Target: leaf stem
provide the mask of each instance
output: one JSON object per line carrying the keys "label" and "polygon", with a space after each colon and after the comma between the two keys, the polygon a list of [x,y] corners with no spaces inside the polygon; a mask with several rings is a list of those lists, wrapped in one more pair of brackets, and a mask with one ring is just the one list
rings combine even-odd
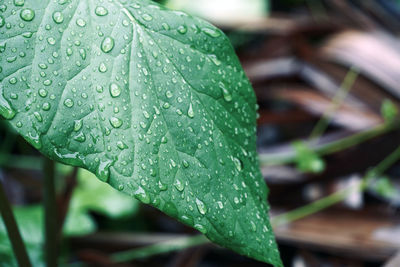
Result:
{"label": "leaf stem", "polygon": [[57,266],[58,248],[58,216],[56,208],[56,202],[55,179],[55,163],[51,159],[45,158],[43,162],[44,180],[43,197],[45,212],[45,256],[46,262],[48,267],[52,267]]}
{"label": "leaf stem", "polygon": [[[357,145],[364,142],[392,131],[400,128],[400,125],[398,121],[391,123],[384,123],[373,128],[362,132],[357,133],[352,135],[314,148],[315,147],[310,146],[310,148],[317,154],[321,156],[327,155],[341,151]],[[259,159],[262,166],[267,166],[288,164],[293,163],[296,161],[297,154],[293,151],[278,153],[267,153],[259,155]]]}
{"label": "leaf stem", "polygon": [[141,248],[126,251],[113,254],[110,258],[115,262],[125,262],[130,261],[136,259],[149,257],[155,255],[176,251],[183,249],[205,244],[210,243],[210,241],[203,235],[195,235],[197,236],[184,237],[170,240]]}
{"label": "leaf stem", "polygon": [[[365,175],[361,183],[356,186],[348,187],[307,205],[272,218],[271,222],[274,227],[277,227],[300,219],[323,210],[344,200],[351,194],[355,192],[364,191],[370,182],[371,174],[378,176],[382,174],[395,163],[400,159],[400,147],[399,147]],[[201,235],[184,237],[154,244],[149,246],[117,253],[113,254],[110,258],[116,262],[125,262],[148,257],[156,255],[175,251],[205,244],[211,243],[205,236]]]}
{"label": "leaf stem", "polygon": [[13,250],[15,256],[19,266],[30,267],[31,263],[24,243],[23,241],[10,204],[5,193],[4,188],[2,183],[0,181],[0,212],[8,234],[9,239],[11,243]]}
{"label": "leaf stem", "polygon": [[322,117],[318,122],[310,135],[310,139],[316,140],[317,141],[325,131],[329,125],[332,117],[344,100],[349,93],[354,84],[357,79],[359,72],[355,67],[351,67],[344,79],[337,93],[334,97],[330,106],[324,113]]}
{"label": "leaf stem", "polygon": [[277,216],[272,219],[272,225],[278,226],[289,223],[320,211],[340,202],[347,198],[350,195],[355,192],[361,192],[366,190],[371,181],[370,179],[372,174],[375,178],[376,177],[381,175],[389,168],[400,159],[400,147],[399,147],[365,175],[361,183],[351,187],[346,188],[342,190],[336,192],[326,197],[294,210]]}

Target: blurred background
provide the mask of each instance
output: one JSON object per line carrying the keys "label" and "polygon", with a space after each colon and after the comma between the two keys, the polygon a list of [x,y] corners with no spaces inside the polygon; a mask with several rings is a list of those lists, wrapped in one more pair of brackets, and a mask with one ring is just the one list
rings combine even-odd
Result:
{"label": "blurred background", "polygon": [[[399,161],[400,129],[398,109],[400,102],[400,0],[342,0],[328,1],[306,0],[166,0],[160,2],[171,8],[185,11],[208,20],[225,31],[231,41],[256,92],[259,104],[258,143],[262,172],[270,189],[271,214],[285,266],[301,267],[314,266],[400,266],[400,165]],[[56,164],[58,209],[63,226],[62,262],[67,266],[267,266],[211,244],[196,246],[187,245],[168,253],[140,254],[140,248],[186,238],[196,232],[148,206],[143,205],[101,183],[88,172]],[[0,180],[6,189],[34,265],[43,267],[43,210],[40,204],[42,200],[42,157],[0,119]],[[0,266],[16,266],[4,225],[0,223]],[[116,251],[139,249],[134,258],[117,263]]]}

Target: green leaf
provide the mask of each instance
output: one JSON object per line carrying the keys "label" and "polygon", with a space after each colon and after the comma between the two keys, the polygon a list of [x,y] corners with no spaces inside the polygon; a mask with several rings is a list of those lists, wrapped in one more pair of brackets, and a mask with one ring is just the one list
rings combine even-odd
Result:
{"label": "green leaf", "polygon": [[75,189],[71,205],[76,209],[83,210],[95,211],[111,218],[115,218],[115,219],[135,214],[138,209],[138,202],[125,194],[122,194],[112,188],[107,184],[101,182],[91,173],[80,168],[78,175],[78,187]]}
{"label": "green leaf", "polygon": [[95,176],[87,171],[80,169],[78,175],[78,185],[74,191],[71,201],[68,213],[64,227],[64,233],[69,236],[76,235],[81,235],[88,234],[96,230],[97,226],[89,213],[92,211],[102,214],[113,219],[117,219],[126,216],[135,214],[138,209],[138,202],[127,195],[112,189],[109,185],[97,180]]}
{"label": "green leaf", "polygon": [[181,12],[170,11],[148,0],[81,1],[75,0],[29,0],[14,2],[8,0],[2,6],[0,29],[0,114],[7,118],[18,132],[45,155],[63,163],[85,168],[115,188],[159,209],[186,224],[195,227],[216,243],[259,260],[282,266],[268,216],[267,189],[260,173],[255,145],[256,107],[255,95],[226,36],[210,24]]}
{"label": "green leaf", "polygon": [[[41,206],[31,206],[29,207],[14,207],[13,210],[17,223],[28,252],[30,258],[34,266],[45,266],[43,258],[43,211]],[[17,266],[17,264],[3,221],[0,216],[0,258],[1,266]]]}
{"label": "green leaf", "polygon": [[399,112],[397,107],[391,100],[387,99],[385,99],[382,104],[381,109],[381,113],[386,122],[392,122],[397,117]]}
{"label": "green leaf", "polygon": [[323,172],[325,169],[325,163],[323,159],[319,157],[319,155],[310,149],[305,143],[301,141],[293,142],[293,146],[296,152],[296,159],[297,167],[299,170],[304,172],[319,173]]}

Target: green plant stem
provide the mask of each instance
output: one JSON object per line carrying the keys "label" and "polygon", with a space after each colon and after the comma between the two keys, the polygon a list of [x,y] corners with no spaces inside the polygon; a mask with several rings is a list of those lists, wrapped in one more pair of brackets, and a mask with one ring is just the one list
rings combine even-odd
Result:
{"label": "green plant stem", "polygon": [[318,122],[310,135],[310,139],[318,141],[318,140],[325,131],[329,125],[331,121],[333,115],[341,105],[353,86],[358,76],[359,71],[353,67],[348,71],[337,93],[332,100],[331,106],[328,108],[322,117]]}
{"label": "green plant stem", "polygon": [[0,212],[8,234],[9,239],[11,243],[13,250],[15,256],[19,266],[27,267],[31,266],[30,260],[24,243],[23,242],[21,235],[19,230],[10,204],[5,193],[2,183],[0,181]]}
{"label": "green plant stem", "polygon": [[334,193],[326,197],[294,210],[277,216],[272,219],[272,225],[279,226],[283,224],[289,223],[320,211],[340,202],[347,198],[350,195],[355,192],[364,191],[368,186],[370,182],[371,174],[375,177],[382,175],[384,172],[400,159],[400,147],[399,147],[381,162],[364,176],[361,183],[355,186],[349,187]]}
{"label": "green plant stem", "polygon": [[[354,192],[364,191],[368,186],[370,181],[371,175],[378,176],[382,174],[395,163],[400,159],[400,147],[399,147],[365,175],[361,183],[341,190],[321,199],[299,208],[277,216],[273,217],[271,221],[272,225],[276,227],[284,225],[318,212],[341,202]],[[160,254],[166,253],[201,245],[211,243],[205,236],[201,235],[184,237],[159,243],[145,247],[112,254],[111,259],[116,262],[125,262]]]}
{"label": "green plant stem", "polygon": [[[361,132],[355,134],[330,143],[325,144],[315,148],[310,147],[315,153],[321,156],[327,155],[341,151],[357,145],[364,142],[392,131],[400,128],[400,123],[398,121],[391,123],[385,123],[368,130]],[[296,161],[297,155],[294,151],[289,151],[291,152],[264,154],[260,154],[259,159],[262,166],[280,165],[293,163]]]}
{"label": "green plant stem", "polygon": [[197,236],[184,237],[166,241],[162,242],[156,244],[141,248],[127,251],[116,253],[111,256],[111,259],[115,262],[124,262],[140,258],[144,258],[155,255],[166,253],[183,249],[196,246],[205,244],[210,242],[205,236],[201,235],[195,235]]}
{"label": "green plant stem", "polygon": [[57,266],[58,250],[58,216],[56,208],[56,202],[55,179],[55,164],[52,160],[45,158],[43,164],[44,177],[43,198],[44,202],[45,224],[45,255],[46,263],[48,267],[52,267]]}

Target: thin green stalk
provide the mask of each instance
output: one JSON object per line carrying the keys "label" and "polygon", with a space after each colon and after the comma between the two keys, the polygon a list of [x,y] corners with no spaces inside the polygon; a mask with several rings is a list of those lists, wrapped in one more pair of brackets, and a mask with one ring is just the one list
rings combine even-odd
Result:
{"label": "thin green stalk", "polygon": [[337,93],[334,97],[332,101],[331,105],[326,111],[314,128],[309,139],[318,140],[325,131],[329,125],[331,121],[333,114],[335,113],[349,93],[354,84],[357,79],[359,72],[354,66],[348,72],[341,85]]}
{"label": "thin green stalk", "polygon": [[[382,174],[395,163],[400,159],[400,147],[399,147],[380,163],[365,175],[361,183],[356,186],[349,187],[334,193],[328,196],[307,205],[272,218],[271,221],[274,228],[282,225],[287,224],[305,217],[325,209],[343,201],[351,194],[358,191],[363,191],[368,187],[372,173],[375,177]],[[145,247],[126,251],[113,254],[110,258],[116,262],[125,262],[179,250],[201,245],[212,243],[202,235],[184,237],[159,243]]]}
{"label": "thin green stalk", "polygon": [[19,230],[10,204],[6,196],[2,183],[0,181],[0,212],[8,234],[9,239],[11,243],[13,250],[15,256],[19,266],[26,267],[30,267],[31,265],[30,261],[25,245],[23,241]]}
{"label": "thin green stalk", "polygon": [[[317,154],[321,156],[327,155],[341,151],[357,145],[364,142],[392,131],[400,128],[400,123],[397,121],[392,123],[385,123],[368,130],[343,138],[342,139],[313,148],[312,145],[310,148]],[[280,165],[294,163],[298,155],[293,151],[282,153],[260,154],[259,159],[262,166]]]}
{"label": "thin green stalk", "polygon": [[400,147],[399,147],[387,157],[380,163],[366,174],[363,179],[361,183],[355,186],[343,189],[328,196],[304,206],[294,210],[277,216],[272,219],[272,224],[276,226],[292,222],[305,217],[327,208],[333,205],[341,202],[353,193],[366,190],[371,181],[371,176],[376,177],[381,175],[395,163],[400,159]]}
{"label": "thin green stalk", "polygon": [[149,257],[155,255],[162,254],[192,247],[205,244],[210,242],[205,236],[201,235],[195,235],[197,236],[184,237],[166,241],[145,247],[126,251],[113,254],[110,258],[115,262],[125,262],[130,261],[134,259],[144,258]]}
{"label": "thin green stalk", "polygon": [[48,267],[52,267],[57,266],[58,250],[58,216],[56,208],[56,201],[55,178],[55,165],[54,161],[46,158],[43,163],[44,177],[43,198],[44,202],[45,214],[45,256],[46,262]]}

